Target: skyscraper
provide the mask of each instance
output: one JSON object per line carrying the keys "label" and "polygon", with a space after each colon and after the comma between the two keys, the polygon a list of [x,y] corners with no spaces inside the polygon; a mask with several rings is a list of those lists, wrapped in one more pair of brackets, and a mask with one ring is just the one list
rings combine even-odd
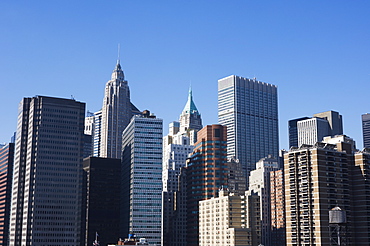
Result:
{"label": "skyscraper", "polygon": [[363,147],[366,148],[370,148],[370,114],[368,113],[362,115],[362,123],[363,141]]}
{"label": "skyscraper", "polygon": [[162,178],[163,182],[162,217],[162,246],[172,245],[177,246],[186,244],[186,241],[175,235],[182,235],[186,234],[178,231],[186,231],[186,221],[183,221],[182,225],[178,224],[175,228],[174,221],[180,221],[178,217],[179,213],[176,212],[180,209],[176,205],[176,199],[180,199],[177,192],[179,188],[179,180],[180,171],[186,164],[186,160],[194,148],[193,144],[194,144],[197,133],[202,127],[202,123],[201,116],[194,103],[191,90],[190,88],[187,102],[180,116],[179,122],[171,122],[170,125],[169,134],[163,138],[163,171]]}
{"label": "skyscraper", "polygon": [[106,84],[102,110],[101,137],[101,148],[100,157],[115,158],[121,158],[122,136],[123,131],[128,124],[132,116],[132,108],[130,100],[130,92],[128,82],[124,78],[124,74],[118,59],[115,69],[113,71],[111,78]]}
{"label": "skyscraper", "polygon": [[186,167],[187,191],[187,245],[189,246],[198,245],[198,222],[199,217],[198,202],[202,200],[209,199],[213,197],[217,197],[219,191],[221,187],[227,188],[228,180],[228,172],[226,146],[226,127],[221,125],[208,125],[198,132],[196,146]]}
{"label": "skyscraper", "polygon": [[1,210],[0,211],[0,245],[5,246],[9,245],[9,224],[11,204],[12,182],[13,173],[14,153],[14,143],[10,143],[0,148],[0,206]]}
{"label": "skyscraper", "polygon": [[18,124],[16,138],[11,216],[10,223],[10,245],[68,245],[80,246],[81,203],[82,168],[85,104],[74,100],[40,96],[30,98],[24,98],[19,105]]}
{"label": "skyscraper", "polygon": [[135,234],[139,238],[146,238],[152,244],[161,244],[161,217],[162,195],[162,147],[163,127],[162,119],[158,119],[148,111],[144,111],[142,115],[135,115],[130,122],[122,134],[122,185],[121,198],[122,196],[121,207],[121,235],[126,235],[130,232]]}
{"label": "skyscraper", "polygon": [[269,84],[252,79],[243,78],[234,75],[218,80],[218,119],[220,124],[227,126],[227,153],[229,158],[234,157],[238,159],[245,169],[247,180],[250,171],[255,169],[255,165],[258,160],[269,155],[276,157],[278,156],[279,143],[278,132],[278,117],[277,88],[275,85]]}
{"label": "skyscraper", "polygon": [[297,124],[299,121],[309,119],[309,117],[301,117],[303,118],[293,119],[288,121],[288,125],[289,139],[289,148],[294,147],[300,146],[298,144],[298,128]]}

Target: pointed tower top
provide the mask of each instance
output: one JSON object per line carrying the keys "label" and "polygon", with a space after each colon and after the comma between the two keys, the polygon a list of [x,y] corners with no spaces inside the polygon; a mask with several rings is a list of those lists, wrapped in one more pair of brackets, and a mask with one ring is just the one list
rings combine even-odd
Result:
{"label": "pointed tower top", "polygon": [[192,94],[192,90],[191,85],[189,89],[188,100],[183,110],[183,113],[187,113],[190,114],[199,113],[196,106],[195,107],[195,103],[193,101]]}
{"label": "pointed tower top", "polygon": [[120,62],[118,59],[115,67],[115,68],[112,73],[111,80],[120,80],[124,81],[124,74],[120,64]]}

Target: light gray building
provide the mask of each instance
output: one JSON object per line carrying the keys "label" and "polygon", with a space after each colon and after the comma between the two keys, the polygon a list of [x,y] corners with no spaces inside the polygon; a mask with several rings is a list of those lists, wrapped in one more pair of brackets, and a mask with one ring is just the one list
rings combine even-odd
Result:
{"label": "light gray building", "polygon": [[83,154],[84,132],[85,104],[74,100],[40,96],[30,98],[24,98],[19,105],[18,122],[16,140],[11,214],[10,223],[10,245],[59,245],[80,246],[81,212],[82,158]]}
{"label": "light gray building", "polygon": [[248,179],[250,171],[255,169],[255,163],[261,158],[271,155],[277,158],[279,148],[278,125],[278,115],[277,86],[259,81],[255,79],[249,79],[233,75],[218,80],[218,119],[220,124],[227,126],[227,151],[229,159],[233,157],[238,158],[245,170],[247,180]]}
{"label": "light gray building", "polygon": [[370,114],[368,113],[362,115],[362,123],[363,141],[363,147],[366,148],[370,148]]}
{"label": "light gray building", "polygon": [[161,245],[161,218],[162,196],[162,148],[163,126],[162,119],[158,119],[148,111],[144,111],[142,115],[134,115],[122,134],[122,188],[121,231],[121,235],[126,235],[130,232],[135,234],[139,238],[146,238],[150,244]]}

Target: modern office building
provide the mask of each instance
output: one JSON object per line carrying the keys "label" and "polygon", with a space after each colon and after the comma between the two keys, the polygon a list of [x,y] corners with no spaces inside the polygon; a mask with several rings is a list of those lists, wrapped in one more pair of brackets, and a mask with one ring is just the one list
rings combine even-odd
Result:
{"label": "modern office building", "polygon": [[285,166],[285,171],[286,223],[286,242],[288,246],[303,245],[316,245],[318,246],[331,245],[331,234],[329,231],[329,211],[338,206],[346,212],[346,238],[343,238],[344,245],[357,245],[353,236],[353,200],[357,198],[351,197],[352,191],[352,179],[351,175],[354,164],[353,159],[352,147],[350,143],[342,142],[338,142],[336,145],[323,142],[319,142],[312,146],[304,145],[299,148],[293,148],[284,156]]}
{"label": "modern office building", "polygon": [[289,147],[299,147],[304,144],[312,145],[323,140],[323,137],[328,136],[334,136],[343,134],[343,129],[342,116],[338,112],[334,111],[328,111],[320,113],[314,114],[312,118],[308,117],[304,117],[296,119],[291,120],[288,122],[289,132]]}
{"label": "modern office building", "polygon": [[9,245],[9,227],[11,204],[12,180],[13,175],[14,153],[14,143],[10,143],[0,148],[0,208],[0,245],[5,246]]}
{"label": "modern office building", "polygon": [[256,164],[256,169],[250,172],[249,183],[249,191],[256,193],[260,197],[261,225],[261,229],[262,245],[271,245],[271,200],[270,191],[271,193],[270,184],[270,172],[279,170],[278,160],[270,156],[260,159]]}
{"label": "modern office building", "polygon": [[100,110],[94,113],[94,123],[93,142],[93,156],[96,157],[100,157],[101,155],[101,133],[102,115],[102,111]]}
{"label": "modern office building", "polygon": [[84,241],[83,245],[93,245],[97,233],[100,245],[105,245],[116,242],[120,236],[119,232],[120,220],[120,210],[121,168],[121,160],[117,159],[93,157],[87,157],[83,162],[84,175],[82,213],[82,230]]}
{"label": "modern office building", "polygon": [[298,128],[297,123],[300,121],[305,120],[310,118],[308,117],[301,117],[303,118],[299,118],[291,120],[288,121],[288,125],[289,141],[289,148],[294,147],[300,146],[298,144]]}
{"label": "modern office building", "polygon": [[[198,130],[202,129],[202,123],[201,116],[194,103],[191,90],[190,88],[187,102],[181,114],[178,122],[175,121],[170,123],[169,128],[169,134],[163,138],[163,169],[162,178],[163,182],[162,215],[162,246],[173,245],[175,246],[186,245],[186,239],[182,236],[177,238],[177,235],[186,235],[186,221],[183,221],[182,225],[178,225],[180,221],[178,216],[182,216],[178,211],[177,203],[176,199],[181,199],[178,195],[179,185],[179,177],[181,168],[185,167],[187,159],[190,153],[192,153]],[[178,222],[176,228],[174,225],[175,221]],[[178,232],[183,230],[183,233]]]}
{"label": "modern office building", "polygon": [[80,246],[81,212],[82,164],[85,108],[85,104],[74,100],[39,96],[31,98],[24,98],[19,105],[18,122],[16,138],[10,227],[10,245],[59,245]]}
{"label": "modern office building", "polygon": [[240,194],[240,195],[244,194],[247,189],[246,182],[246,178],[244,174],[243,168],[239,160],[232,158],[228,158],[227,166],[228,170],[228,191],[235,194]]}
{"label": "modern office building", "polygon": [[197,133],[197,141],[193,152],[186,167],[187,195],[187,245],[189,246],[198,245],[199,235],[198,226],[199,222],[198,205],[199,201],[216,197],[221,187],[227,188],[228,171],[227,162],[227,146],[226,127],[218,124],[207,125]]}
{"label": "modern office building", "polygon": [[248,179],[250,171],[255,169],[256,162],[261,158],[271,155],[277,158],[279,148],[278,125],[278,109],[277,86],[259,81],[255,79],[248,79],[234,75],[218,80],[218,119],[220,124],[227,126],[227,153],[229,158],[236,157],[243,166],[246,173],[246,178]]}
{"label": "modern office building", "polygon": [[252,246],[260,244],[261,240],[256,240],[260,235],[259,227],[260,214],[259,207],[259,199],[258,195],[245,193],[244,195],[237,195],[229,192],[222,188],[219,192],[219,196],[204,200],[199,202],[199,245],[202,246],[218,245],[239,246]]}
{"label": "modern office building", "polygon": [[141,115],[134,115],[122,134],[122,164],[121,219],[122,226],[120,235],[128,235],[129,232],[135,234],[139,238],[146,238],[150,244],[161,245],[161,218],[162,196],[162,147],[163,127],[162,119],[158,119],[148,111],[144,111]]}
{"label": "modern office building", "polygon": [[363,147],[366,148],[370,148],[370,114],[368,113],[362,115],[362,123],[363,141]]}
{"label": "modern office building", "polygon": [[285,217],[285,200],[284,177],[284,173],[282,169],[270,172],[270,197],[271,205],[270,203],[271,211],[271,246],[277,246],[286,245],[286,236],[285,232],[286,228]]}

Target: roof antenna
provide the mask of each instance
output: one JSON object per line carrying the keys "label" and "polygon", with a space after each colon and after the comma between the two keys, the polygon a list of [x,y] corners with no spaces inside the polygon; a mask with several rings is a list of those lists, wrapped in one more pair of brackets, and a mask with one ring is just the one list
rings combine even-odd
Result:
{"label": "roof antenna", "polygon": [[118,43],[118,57],[117,62],[119,65],[120,61],[120,43]]}

